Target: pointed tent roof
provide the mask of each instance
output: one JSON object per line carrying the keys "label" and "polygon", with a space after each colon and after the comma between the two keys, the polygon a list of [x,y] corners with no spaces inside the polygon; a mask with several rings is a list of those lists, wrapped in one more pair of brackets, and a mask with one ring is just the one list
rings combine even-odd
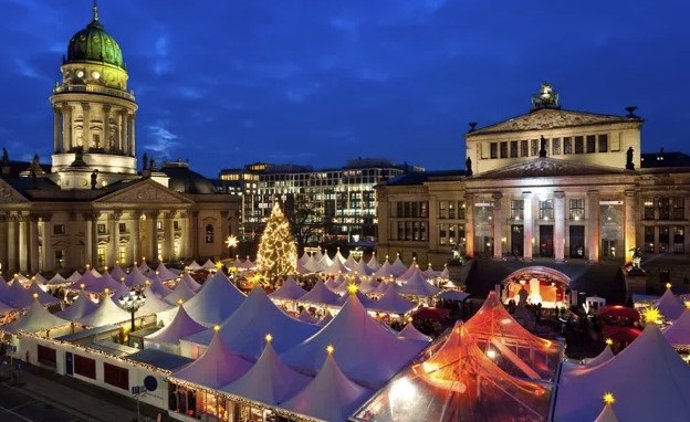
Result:
{"label": "pointed tent roof", "polygon": [[347,258],[344,263],[348,268],[353,269],[357,265],[358,261],[355,259],[353,254],[351,253],[350,252]]}
{"label": "pointed tent roof", "polygon": [[68,277],[68,280],[70,280],[73,282],[78,281],[82,276],[83,275],[76,270]]}
{"label": "pointed tent roof", "polygon": [[41,273],[36,273],[32,278],[32,282],[34,279],[37,283],[42,284],[47,284],[47,279],[40,274]]}
{"label": "pointed tent roof", "polygon": [[98,308],[98,304],[94,302],[90,299],[88,294],[82,291],[74,302],[70,306],[63,310],[55,314],[59,317],[69,321],[75,321],[88,314],[94,312]]}
{"label": "pointed tent roof", "polygon": [[333,261],[339,261],[344,264],[347,261],[340,251],[340,249],[341,248],[337,247],[337,251],[333,259]]}
{"label": "pointed tent roof", "polygon": [[399,288],[396,284],[391,284],[382,297],[378,301],[371,303],[368,309],[391,314],[406,314],[414,309],[417,306],[412,302],[398,294]]}
{"label": "pointed tent roof", "polygon": [[350,269],[345,266],[340,260],[336,259],[335,259],[331,265],[322,271],[322,272],[326,273],[331,274],[350,273]]}
{"label": "pointed tent roof", "polygon": [[183,306],[178,306],[175,316],[171,323],[165,326],[159,330],[145,337],[145,342],[161,343],[168,344],[178,344],[180,339],[206,330],[206,327],[193,320],[186,311]]}
{"label": "pointed tent roof", "polygon": [[190,274],[186,271],[181,275],[180,281],[177,283],[182,282],[184,282],[188,286],[190,290],[196,293],[197,292],[201,289],[202,285],[192,278]]}
{"label": "pointed tent roof", "polygon": [[359,286],[359,290],[366,294],[373,293],[377,292],[380,285],[380,283],[375,279],[377,278],[369,277],[364,280]]}
{"label": "pointed tent roof", "polygon": [[301,266],[310,272],[317,272],[317,265],[318,263],[315,258],[312,254],[305,262],[301,263]]}
{"label": "pointed tent roof", "polygon": [[171,289],[164,285],[158,275],[152,272],[151,271],[149,279],[150,283],[149,284],[152,292],[160,298],[163,298],[167,296],[172,293],[172,289]]}
{"label": "pointed tent roof", "polygon": [[[3,302],[10,306],[18,309],[22,309],[27,308],[31,306],[33,301],[32,295],[30,291],[22,286],[21,283],[15,282],[9,286],[9,288],[2,299]],[[45,295],[45,291],[41,293]]]}
{"label": "pointed tent roof", "polygon": [[113,267],[110,272],[111,277],[120,283],[122,277],[126,278],[127,277],[127,273],[123,270],[119,264],[120,263],[115,263]]}
{"label": "pointed tent roof", "polygon": [[173,280],[173,279],[177,278],[177,274],[176,274],[171,271],[161,262],[158,267],[157,266],[156,272],[159,278],[163,281]]}
{"label": "pointed tent roof", "polygon": [[612,405],[607,403],[604,407],[601,412],[596,418],[593,422],[620,422],[613,410]]}
{"label": "pointed tent roof", "polygon": [[447,264],[444,264],[444,268],[438,275],[438,277],[444,279],[448,279],[450,278]]}
{"label": "pointed tent roof", "polygon": [[[264,345],[264,336],[268,333],[279,333],[280,335],[273,340],[273,347],[280,353],[284,352],[317,332],[320,327],[294,319],[286,314],[274,305],[261,287],[255,287],[246,299],[229,318],[221,324],[219,335],[232,351],[246,358],[254,360],[260,356]],[[208,340],[204,341],[204,337],[208,336],[208,331],[187,338],[190,342],[205,344]]]}
{"label": "pointed tent roof", "polygon": [[381,267],[377,259],[376,253],[374,252],[371,257],[367,264],[368,267],[375,272]]}
{"label": "pointed tent roof", "polygon": [[[368,309],[372,306],[377,302],[369,298],[365,295],[358,289],[355,294],[360,302],[364,307]],[[343,306],[349,299],[351,293],[347,292],[339,299],[338,304]]]}
{"label": "pointed tent roof", "polygon": [[147,264],[145,259],[143,259],[141,264],[137,267],[136,266],[132,269],[136,268],[138,268],[141,273],[145,273],[151,270],[151,269]]}
{"label": "pointed tent roof", "polygon": [[148,278],[143,273],[140,268],[135,266],[126,277],[125,281],[125,285],[131,288],[140,286],[144,285]]}
{"label": "pointed tent roof", "polygon": [[234,382],[222,388],[222,391],[254,401],[271,405],[276,405],[283,402],[305,387],[311,378],[301,374],[287,366],[276,353],[270,341],[268,341],[260,357],[248,372]]}
{"label": "pointed tent roof", "polygon": [[31,283],[28,289],[30,295],[38,294],[38,301],[44,305],[48,305],[61,302],[61,299],[53,296],[44,291],[42,287],[34,280]]}
{"label": "pointed tent roof", "polygon": [[381,265],[379,269],[374,273],[374,276],[378,278],[388,278],[395,277],[395,276],[392,270],[391,265],[388,261],[385,261],[383,265]]}
{"label": "pointed tent roof", "polygon": [[[371,388],[377,388],[390,378],[413,358],[425,347],[426,343],[400,338],[382,326],[370,316],[355,295],[349,295],[349,299],[330,323],[314,335],[284,354],[283,357],[287,363],[300,370],[310,373],[316,373],[323,364],[326,355],[322,352],[329,345],[333,345],[340,355],[346,357],[340,363],[341,369],[352,379],[362,385]],[[387,359],[382,360],[370,358],[374,356],[380,356],[385,354]]]}
{"label": "pointed tent roof", "polygon": [[218,271],[211,277],[207,280],[197,294],[191,298],[183,305],[191,317],[196,321],[209,327],[220,323],[232,314],[239,307],[246,297],[227,277],[222,271]]}
{"label": "pointed tent roof", "polygon": [[356,262],[351,266],[348,267],[353,271],[357,273],[365,276],[369,276],[375,273],[376,270],[372,269],[368,265],[364,263],[363,259],[360,259],[360,260]]}
{"label": "pointed tent roof", "polygon": [[403,274],[398,277],[398,279],[405,280],[411,277],[418,268],[419,270],[419,266],[417,263],[416,258],[413,257],[413,260],[409,267],[407,267],[407,268]]}
{"label": "pointed tent roof", "polygon": [[608,344],[601,353],[594,357],[590,359],[584,359],[583,364],[591,367],[599,365],[615,357],[615,355]]}
{"label": "pointed tent roof", "polygon": [[414,268],[408,279],[401,286],[399,291],[403,294],[415,296],[431,297],[441,292],[441,289],[429,283],[419,269],[420,268]]}
{"label": "pointed tent roof", "polygon": [[191,271],[198,271],[202,269],[203,269],[201,265],[199,265],[195,260],[186,267]]}
{"label": "pointed tent roof", "polygon": [[324,252],[323,254],[320,248],[311,256],[313,256],[316,262],[317,262],[323,259],[324,255]]}
{"label": "pointed tent roof", "polygon": [[101,273],[97,271],[93,266],[89,271],[96,277],[101,277],[102,275]]}
{"label": "pointed tent roof", "polygon": [[342,274],[340,274],[334,278],[328,278],[324,283],[331,291],[336,292],[338,286],[345,280],[342,278]]}
{"label": "pointed tent roof", "polygon": [[178,300],[182,299],[184,303],[195,295],[195,292],[191,290],[187,283],[182,280],[179,281],[177,285],[164,299],[167,302],[171,304],[177,304]]}
{"label": "pointed tent roof", "polygon": [[14,322],[9,324],[1,329],[7,332],[14,333],[20,331],[35,332],[50,329],[54,327],[69,325],[70,322],[50,313],[39,301],[34,300],[31,304],[27,312],[19,319]]}
{"label": "pointed tent roof", "polygon": [[302,256],[298,259],[298,263],[299,263],[303,265],[307,263],[311,257],[306,251],[305,251]]}
{"label": "pointed tent roof", "polygon": [[15,310],[14,308],[0,301],[0,315],[4,315],[11,312]]}
{"label": "pointed tent roof", "polygon": [[250,259],[248,255],[245,260],[241,265],[240,268],[242,268],[246,270],[251,270],[255,268],[256,266]]}
{"label": "pointed tent roof", "polygon": [[681,302],[673,295],[671,288],[667,288],[663,295],[658,299],[655,305],[660,311],[664,318],[674,320],[680,317],[683,312],[685,308]]}
{"label": "pointed tent roof", "polygon": [[32,281],[21,273],[16,273],[18,274],[15,274],[12,280],[12,284],[16,283],[17,282],[24,285],[27,285]]}
{"label": "pointed tent roof", "polygon": [[297,319],[303,322],[311,324],[316,324],[319,322],[318,318],[317,318],[310,313],[307,309],[303,309],[301,313],[299,315]]}
{"label": "pointed tent roof", "polygon": [[431,337],[425,335],[418,330],[412,323],[408,323],[399,333],[399,337],[407,338],[415,340],[430,342],[432,340]]}
{"label": "pointed tent roof", "polygon": [[324,316],[317,324],[322,327],[326,325],[331,321],[333,320],[333,317],[331,313],[330,312],[326,312]]}
{"label": "pointed tent roof", "polygon": [[427,266],[427,269],[423,271],[425,278],[430,279],[435,278],[439,276],[441,272],[433,270],[432,266],[433,265],[429,262]]}
{"label": "pointed tent roof", "polygon": [[143,305],[137,310],[136,315],[141,316],[161,313],[170,309],[174,306],[165,301],[155,294],[152,290],[152,286],[147,286],[144,291],[144,295],[146,298]]}
{"label": "pointed tent roof", "polygon": [[305,295],[307,291],[297,284],[296,280],[292,276],[288,276],[287,278],[281,287],[268,296],[274,299],[282,299],[295,300]]}
{"label": "pointed tent roof", "polygon": [[51,285],[61,285],[69,283],[69,282],[64,279],[60,273],[56,273],[50,280],[48,280],[46,284]]}
{"label": "pointed tent roof", "polygon": [[84,284],[84,290],[88,292],[101,293],[107,288],[117,292],[121,287],[121,283],[116,282],[112,277],[95,277],[92,273],[87,271],[79,280],[71,284],[70,288],[77,290],[81,289],[81,285]]}
{"label": "pointed tent roof", "polygon": [[391,265],[390,271],[391,271],[396,278],[398,278],[406,272],[408,268],[403,264],[399,256],[399,254]]}
{"label": "pointed tent roof", "polygon": [[355,416],[355,420],[362,420],[382,422],[409,422],[423,420],[446,422],[462,420],[467,415],[481,415],[480,421],[504,420],[511,415],[526,415],[528,420],[547,420],[549,414],[551,397],[550,387],[540,383],[515,378],[501,370],[478,346],[466,329],[458,322],[440,346],[430,346],[432,353],[424,362],[411,365],[379,391]]}
{"label": "pointed tent roof", "polygon": [[209,258],[202,266],[203,269],[208,270],[216,270],[216,266],[214,262]]}
{"label": "pointed tent roof", "polygon": [[372,395],[372,391],[357,384],[348,378],[339,367],[334,357],[329,354],[316,377],[312,380],[298,393],[280,406],[293,412],[326,421],[346,421],[350,415]]}
{"label": "pointed tent roof", "polygon": [[690,411],[690,368],[665,339],[656,324],[648,324],[641,334],[626,348],[615,357],[604,363],[594,367],[574,368],[561,374],[555,410],[554,419],[563,422],[594,420],[599,411],[601,394],[606,391],[613,391],[619,401],[626,404],[616,409],[617,416],[623,421],[652,420],[662,420],[666,422],[685,422]]}
{"label": "pointed tent roof", "polygon": [[336,305],[340,297],[329,289],[326,286],[322,280],[319,280],[313,288],[303,296],[298,299],[298,302],[313,303],[315,304]]}
{"label": "pointed tent roof", "polygon": [[102,299],[96,310],[76,320],[87,326],[96,327],[126,321],[130,319],[130,313],[118,306],[115,302],[112,297],[105,295]]}
{"label": "pointed tent roof", "polygon": [[690,309],[686,308],[678,319],[675,320],[672,325],[671,325],[662,331],[663,335],[673,347],[690,347]]}
{"label": "pointed tent roof", "polygon": [[331,265],[333,264],[333,260],[330,257],[326,251],[319,258],[317,262],[318,266],[320,270],[327,268]]}
{"label": "pointed tent roof", "polygon": [[250,368],[253,365],[248,361],[233,353],[225,344],[216,332],[203,356],[171,375],[172,378],[181,380],[206,387],[212,389],[218,389],[236,380],[245,374]]}

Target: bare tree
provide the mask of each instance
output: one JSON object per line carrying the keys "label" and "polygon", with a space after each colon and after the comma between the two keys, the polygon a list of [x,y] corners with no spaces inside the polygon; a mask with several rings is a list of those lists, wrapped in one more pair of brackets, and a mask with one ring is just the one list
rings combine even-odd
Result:
{"label": "bare tree", "polygon": [[300,255],[308,243],[313,242],[318,242],[322,237],[329,223],[325,217],[323,211],[319,206],[317,202],[308,200],[302,196],[296,196],[290,193],[285,199],[283,208],[286,217],[290,223]]}

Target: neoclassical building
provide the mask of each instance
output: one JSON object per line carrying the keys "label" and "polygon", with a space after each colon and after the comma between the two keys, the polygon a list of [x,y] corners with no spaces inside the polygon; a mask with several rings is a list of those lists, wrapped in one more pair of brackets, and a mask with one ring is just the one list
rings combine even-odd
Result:
{"label": "neoclassical building", "polygon": [[378,187],[379,253],[393,255],[398,252],[408,261],[414,255],[422,262],[445,263],[455,250],[468,256],[519,257],[546,257],[557,261],[580,259],[592,262],[609,259],[630,261],[633,248],[638,247],[649,253],[666,253],[690,255],[690,237],[685,234],[690,228],[690,156],[678,153],[641,154],[640,129],[644,121],[634,113],[636,108],[628,106],[626,115],[616,116],[565,110],[560,107],[558,95],[547,83],[532,100],[532,109],[527,113],[480,129],[473,122],[466,136],[466,170],[404,174]]}
{"label": "neoclassical building", "polygon": [[144,257],[151,261],[172,261],[188,258],[222,257],[228,253],[223,240],[238,229],[239,203],[235,197],[217,193],[212,183],[181,162],[165,163],[158,170],[152,160],[144,164],[144,171],[138,173],[136,151],[136,105],[134,93],[127,88],[128,72],[120,47],[99,21],[98,8],[94,6],[92,22],[71,38],[61,69],[62,80],[56,83],[50,98],[54,113],[53,152],[51,165],[41,165],[37,156],[32,163],[10,161],[8,151],[3,151],[0,176],[0,263],[5,274],[18,271],[32,272],[81,267],[88,263],[96,267],[138,261]]}

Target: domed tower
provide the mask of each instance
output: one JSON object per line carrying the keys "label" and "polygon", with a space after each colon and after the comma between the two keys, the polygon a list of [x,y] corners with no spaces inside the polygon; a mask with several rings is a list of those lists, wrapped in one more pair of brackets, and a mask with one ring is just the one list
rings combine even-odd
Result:
{"label": "domed tower", "polygon": [[80,169],[82,173],[98,170],[99,178],[106,183],[136,175],[135,136],[135,115],[138,107],[132,91],[127,90],[128,73],[119,44],[105,29],[99,20],[98,5],[94,2],[92,21],[70,39],[67,54],[60,69],[62,74],[62,83],[57,83],[50,98],[54,111],[54,152],[52,158],[52,173],[62,173],[57,182],[64,188],[85,188],[83,178],[68,174]]}

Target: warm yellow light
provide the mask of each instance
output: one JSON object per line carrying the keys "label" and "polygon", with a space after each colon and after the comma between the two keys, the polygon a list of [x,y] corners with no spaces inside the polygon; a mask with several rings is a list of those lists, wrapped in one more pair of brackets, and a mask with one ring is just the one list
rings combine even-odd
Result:
{"label": "warm yellow light", "polygon": [[38,293],[33,293],[32,297],[34,298],[32,299],[38,299],[38,295],[39,297]]}
{"label": "warm yellow light", "polygon": [[273,338],[273,336],[269,333],[270,334],[266,334],[265,339],[265,340],[267,343],[271,343]]}
{"label": "warm yellow light", "polygon": [[85,288],[85,284],[83,283],[81,283],[80,286],[81,289],[84,289]]}
{"label": "warm yellow light", "polygon": [[671,283],[666,283],[665,286],[667,289],[671,289],[672,285]]}
{"label": "warm yellow light", "polygon": [[179,299],[178,298],[177,303],[179,306],[183,305],[184,301],[183,299]]}
{"label": "warm yellow light", "polygon": [[603,396],[603,400],[605,404],[610,405],[614,404],[616,400],[614,395],[610,392],[606,392]]}
{"label": "warm yellow light", "polygon": [[160,275],[160,272],[159,271],[155,271],[156,274],[159,275]]}
{"label": "warm yellow light", "polygon": [[36,279],[36,276],[32,276],[31,279],[33,281],[37,280]]}
{"label": "warm yellow light", "polygon": [[110,293],[110,289],[106,287],[104,290],[104,294],[107,295]]}
{"label": "warm yellow light", "polygon": [[326,348],[328,355],[332,355],[334,353],[335,349],[332,345],[328,345]]}
{"label": "warm yellow light", "polygon": [[237,246],[238,244],[238,240],[236,236],[232,235],[231,235],[226,238],[225,243],[228,248],[232,248]]}
{"label": "warm yellow light", "polygon": [[608,346],[612,346],[613,344],[613,340],[611,338],[607,338],[606,340],[605,338],[605,344]]}
{"label": "warm yellow light", "polygon": [[125,277],[120,277],[120,280],[123,284],[125,280]]}
{"label": "warm yellow light", "polygon": [[662,316],[662,315],[658,308],[653,307],[649,307],[644,311],[643,315],[646,323],[657,323],[661,320]]}
{"label": "warm yellow light", "polygon": [[213,328],[214,332],[218,333],[220,331],[221,327],[220,325],[216,324]]}
{"label": "warm yellow light", "polygon": [[684,301],[684,304],[686,308],[690,309],[690,301]]}
{"label": "warm yellow light", "polygon": [[356,294],[358,290],[358,286],[355,284],[349,284],[347,287],[347,292],[350,294]]}
{"label": "warm yellow light", "polygon": [[104,268],[106,272],[108,270],[108,266],[106,266]]}
{"label": "warm yellow light", "polygon": [[88,269],[90,268],[90,264],[86,264],[85,266],[87,270]]}

